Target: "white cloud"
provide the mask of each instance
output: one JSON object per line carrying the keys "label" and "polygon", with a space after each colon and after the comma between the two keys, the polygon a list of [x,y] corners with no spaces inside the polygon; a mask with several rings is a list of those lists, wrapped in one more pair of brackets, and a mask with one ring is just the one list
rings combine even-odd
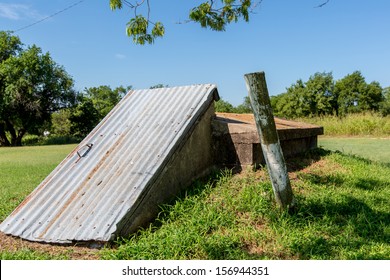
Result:
{"label": "white cloud", "polygon": [[115,58],[120,59],[121,60],[126,59],[126,55],[118,53],[116,55],[115,53]]}
{"label": "white cloud", "polygon": [[18,4],[0,3],[0,17],[9,19],[13,20],[30,19],[36,20],[41,19],[45,16],[40,14],[29,6],[28,5]]}

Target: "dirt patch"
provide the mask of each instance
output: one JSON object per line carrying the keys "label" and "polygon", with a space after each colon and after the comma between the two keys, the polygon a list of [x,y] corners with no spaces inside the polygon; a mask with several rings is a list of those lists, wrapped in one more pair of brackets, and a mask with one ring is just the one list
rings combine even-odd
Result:
{"label": "dirt patch", "polygon": [[314,162],[310,165],[301,170],[301,172],[306,173],[311,173],[320,175],[324,174],[328,175],[331,174],[340,173],[344,174],[348,173],[348,170],[340,164],[334,162],[330,162],[330,161],[325,159],[321,159],[320,161]]}
{"label": "dirt patch", "polygon": [[99,259],[98,249],[94,249],[85,247],[77,246],[64,246],[49,244],[28,241],[18,238],[6,235],[0,231],[0,251],[6,251],[11,253],[16,252],[22,250],[30,250],[39,253],[51,255],[50,256],[55,259],[64,259],[62,258],[77,260],[95,260]]}

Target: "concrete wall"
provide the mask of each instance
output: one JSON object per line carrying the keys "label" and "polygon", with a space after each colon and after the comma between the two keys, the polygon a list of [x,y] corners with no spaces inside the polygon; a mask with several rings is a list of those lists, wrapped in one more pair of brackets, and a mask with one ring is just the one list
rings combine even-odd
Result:
{"label": "concrete wall", "polygon": [[[212,123],[213,129],[214,154],[217,166],[225,166],[229,168],[235,168],[239,171],[242,166],[265,164],[261,146],[255,124],[242,122],[232,119],[220,119],[216,118]],[[302,127],[302,123],[297,123],[297,127],[278,129],[277,130],[283,154],[286,158],[297,155],[317,147],[317,135],[323,134],[323,128],[309,125],[306,127]],[[295,122],[289,121],[290,125]]]}

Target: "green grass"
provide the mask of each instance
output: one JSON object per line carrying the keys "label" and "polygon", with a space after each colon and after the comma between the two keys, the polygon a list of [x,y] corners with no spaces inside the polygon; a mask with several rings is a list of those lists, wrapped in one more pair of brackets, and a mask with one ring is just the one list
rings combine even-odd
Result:
{"label": "green grass", "polygon": [[9,252],[0,250],[0,259],[3,260],[49,260],[53,259],[58,260],[67,259],[66,256],[59,255],[53,256],[47,253],[38,252],[30,249],[21,249],[15,252]]}
{"label": "green grass", "polygon": [[[233,175],[227,170],[196,183],[171,204],[162,206],[161,212],[155,222],[148,228],[139,231],[128,238],[119,239],[110,246],[101,250],[99,254],[102,259],[390,259],[390,166],[354,156],[319,149],[289,163],[292,186],[298,205],[294,213],[281,212],[275,204],[271,185],[266,170],[247,170],[241,174]],[[0,148],[0,201],[1,221],[5,218],[38,183],[71,151],[74,146],[46,146],[42,147]],[[22,248],[14,252],[0,250],[0,259],[62,259],[72,257],[64,253],[51,254],[35,249]]]}
{"label": "green grass", "polygon": [[298,202],[297,212],[290,214],[282,212],[276,207],[270,183],[263,171],[249,172],[244,176],[233,176],[227,172],[216,176],[206,184],[201,183],[195,184],[192,190],[173,204],[164,207],[157,222],[147,229],[142,230],[128,239],[119,240],[116,248],[102,250],[102,258],[107,259],[390,259],[390,168],[383,165],[378,165],[365,160],[336,153],[322,155],[320,161],[296,173],[291,182]]}
{"label": "green grass", "polygon": [[0,148],[0,221],[4,220],[17,205],[42,181],[75,146],[76,145],[64,145],[62,146],[43,146],[29,147],[7,148]]}
{"label": "green grass", "polygon": [[371,138],[356,138],[326,137],[319,137],[319,145],[324,148],[330,150],[335,151],[339,151],[346,154],[354,155],[358,156],[374,161],[379,162],[390,165],[390,138],[385,139]]}

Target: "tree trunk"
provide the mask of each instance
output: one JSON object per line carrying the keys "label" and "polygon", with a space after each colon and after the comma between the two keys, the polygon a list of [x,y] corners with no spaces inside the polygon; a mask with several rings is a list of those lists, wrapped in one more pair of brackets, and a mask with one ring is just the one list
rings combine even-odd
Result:
{"label": "tree trunk", "polygon": [[267,166],[276,200],[280,207],[284,209],[289,209],[294,207],[294,199],[286,166],[277,132],[265,78],[264,72],[257,73],[247,74],[243,77],[245,77],[247,87],[254,115],[263,153]]}
{"label": "tree trunk", "polygon": [[8,139],[5,132],[5,124],[0,122],[0,146],[10,146],[11,144]]}
{"label": "tree trunk", "polygon": [[18,134],[16,138],[15,145],[16,146],[22,146],[22,139],[26,132],[26,130],[24,129],[20,129],[18,132]]}
{"label": "tree trunk", "polygon": [[[22,139],[26,132],[26,129],[22,128],[17,133],[13,125],[9,120],[5,120],[5,123],[0,123],[0,145],[3,146],[21,146],[22,144]],[[6,131],[10,132],[11,137],[11,141],[9,141],[6,135]]]}
{"label": "tree trunk", "polygon": [[17,139],[17,135],[13,125],[12,124],[9,120],[5,120],[6,126],[7,131],[10,133],[11,137],[11,145],[14,146],[18,146],[16,145]]}

